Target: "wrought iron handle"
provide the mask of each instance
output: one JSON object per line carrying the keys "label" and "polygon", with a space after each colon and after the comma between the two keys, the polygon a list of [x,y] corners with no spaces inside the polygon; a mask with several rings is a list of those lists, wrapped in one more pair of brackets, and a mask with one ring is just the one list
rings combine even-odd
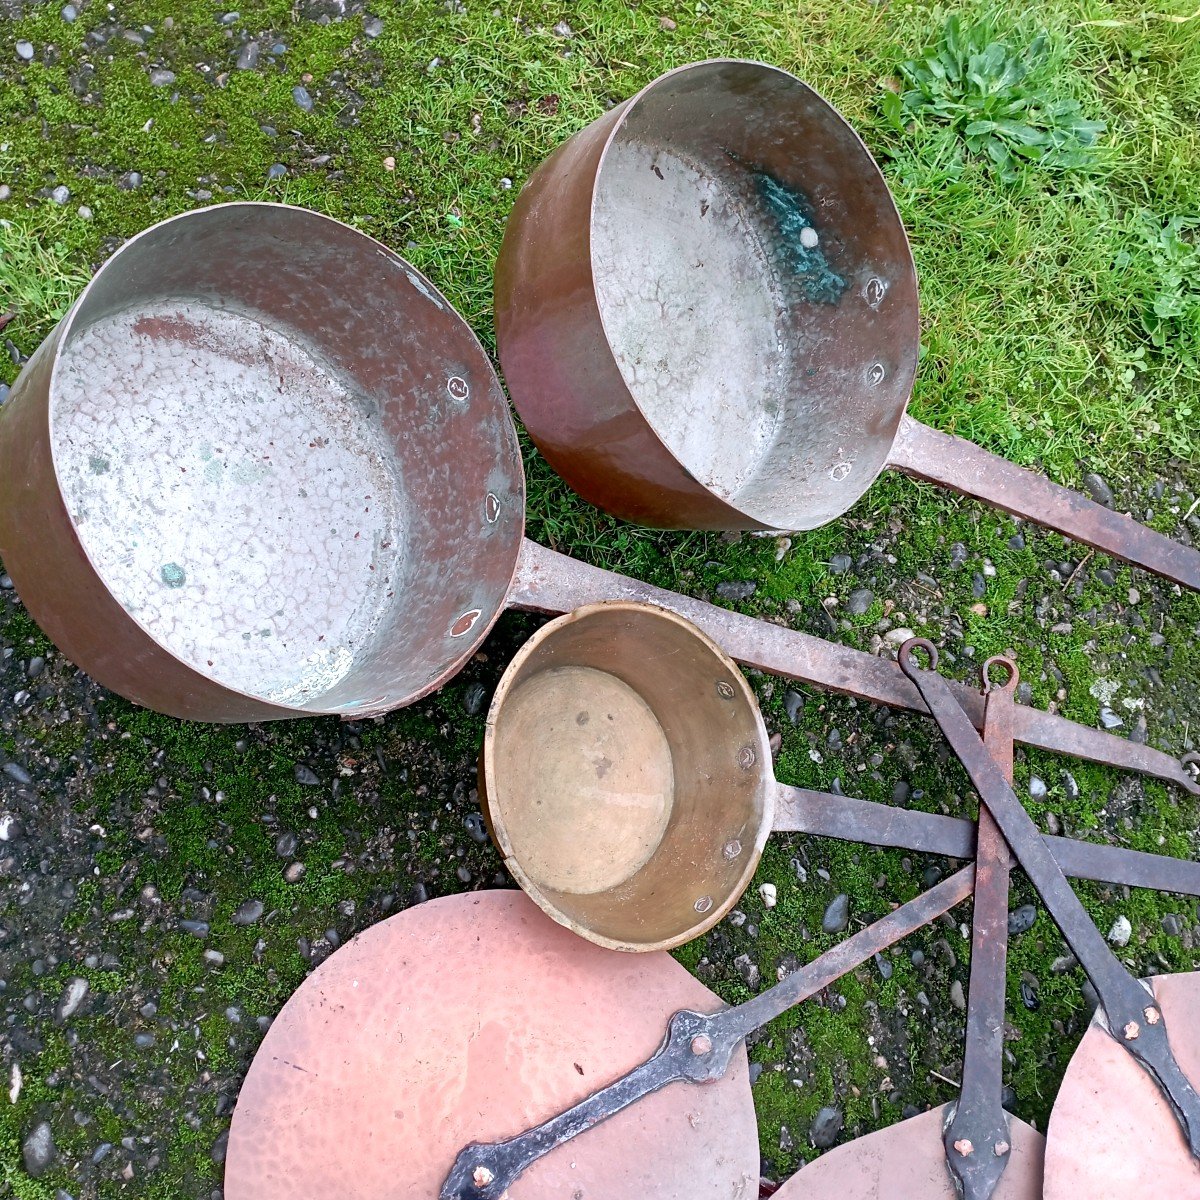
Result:
{"label": "wrought iron handle", "polygon": [[[902,669],[920,690],[930,710],[1017,858],[1096,989],[1112,1035],[1154,1078],[1175,1113],[1193,1157],[1200,1159],[1200,1095],[1179,1067],[1170,1048],[1162,1013],[1149,990],[1121,966],[1062,874],[1036,828],[987,750],[944,679],[935,672],[938,651],[925,639],[912,639],[901,647],[899,658]],[[930,670],[920,668],[912,656],[918,648],[930,654]]]}
{"label": "wrought iron handle", "polygon": [[673,1014],[663,1043],[654,1055],[617,1080],[535,1128],[497,1143],[472,1143],[461,1150],[439,1193],[440,1200],[497,1200],[530,1165],[560,1145],[672,1082],[686,1080],[699,1083],[720,1078],[726,1072],[732,1053],[741,1038],[725,1019],[736,1010],[728,1009],[711,1016],[684,1009]]}
{"label": "wrought iron handle", "polygon": [[733,1052],[746,1035],[818,991],[896,941],[940,916],[972,892],[975,867],[968,866],[836,945],[793,974],[743,1004],[707,1016],[685,1009],[672,1016],[663,1043],[655,1054],[622,1077],[536,1127],[497,1143],[471,1143],[460,1151],[440,1191],[438,1200],[498,1200],[527,1168],[550,1151],[672,1082],[685,1080],[698,1083],[717,1080],[725,1074]]}
{"label": "wrought iron handle", "polygon": [[[1009,873],[1013,861],[1003,835],[985,807],[980,808],[978,826],[968,1006],[960,1096],[942,1136],[948,1165],[963,1200],[991,1200],[1008,1164],[1011,1148],[1008,1120],[1003,1108],[1003,1037],[1007,968]],[[1020,676],[1015,663],[1004,657],[993,657],[982,665],[985,712],[983,742],[992,760],[1011,783],[1013,764],[1013,700]],[[992,679],[992,669],[1001,666],[1007,676],[1002,684]]]}
{"label": "wrought iron handle", "polygon": [[964,439],[932,429],[906,415],[902,422],[888,462],[905,472],[980,499],[1007,512],[1023,517],[1193,590],[1200,590],[1200,551],[1179,543],[1036,473],[1020,467]]}

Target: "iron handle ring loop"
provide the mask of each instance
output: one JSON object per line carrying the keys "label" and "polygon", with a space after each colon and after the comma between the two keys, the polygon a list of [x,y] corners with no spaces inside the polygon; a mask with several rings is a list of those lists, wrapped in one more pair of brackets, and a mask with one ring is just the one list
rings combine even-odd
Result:
{"label": "iron handle ring loop", "polygon": [[[980,668],[983,694],[987,695],[992,692],[1012,693],[1016,690],[1020,676],[1016,662],[1004,655],[995,655],[985,659]],[[991,677],[991,671],[993,667],[1002,667],[1007,673],[1006,681],[1002,684],[996,683]]]}
{"label": "iron handle ring loop", "polygon": [[902,669],[908,674],[914,669],[918,670],[922,669],[918,663],[914,661],[913,656],[914,651],[923,651],[928,655],[929,661],[928,670],[932,671],[936,670],[939,659],[939,654],[936,646],[926,638],[914,637],[904,642],[899,648],[897,660]]}

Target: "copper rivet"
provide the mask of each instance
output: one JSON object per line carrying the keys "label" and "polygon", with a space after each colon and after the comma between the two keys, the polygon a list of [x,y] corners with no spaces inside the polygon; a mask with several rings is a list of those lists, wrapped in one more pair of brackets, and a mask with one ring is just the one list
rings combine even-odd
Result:
{"label": "copper rivet", "polygon": [[1137,1022],[1131,1021],[1124,1026],[1124,1036],[1126,1040],[1135,1040],[1139,1035],[1140,1030]]}
{"label": "copper rivet", "polygon": [[1010,1144],[1006,1141],[1002,1140],[995,1143],[994,1148],[994,1152],[997,1157],[1001,1157],[1007,1154],[1011,1149]]}
{"label": "copper rivet", "polygon": [[1154,1006],[1147,1006],[1144,1010],[1144,1015],[1147,1023],[1151,1025],[1157,1024],[1160,1019],[1160,1013]]}
{"label": "copper rivet", "polygon": [[711,909],[713,902],[711,896],[705,895],[697,899],[694,904],[694,910],[699,913],[703,914]]}
{"label": "copper rivet", "polygon": [[966,1157],[971,1155],[974,1150],[973,1143],[968,1139],[964,1138],[958,1140],[953,1143],[954,1148],[961,1156]]}
{"label": "copper rivet", "polygon": [[728,682],[722,681],[718,681],[716,685],[716,689],[719,695],[724,699],[732,699],[734,695],[734,689]]}
{"label": "copper rivet", "polygon": [[747,770],[754,766],[756,760],[756,755],[752,746],[743,746],[738,754],[738,763],[741,768]]}
{"label": "copper rivet", "polygon": [[728,861],[733,861],[741,854],[742,846],[739,840],[733,839],[724,845],[723,854],[724,858]]}
{"label": "copper rivet", "polygon": [[691,1042],[691,1049],[693,1054],[697,1056],[702,1056],[708,1054],[713,1048],[711,1040],[708,1036],[702,1034],[694,1037]]}
{"label": "copper rivet", "polygon": [[469,388],[465,380],[457,376],[453,376],[447,382],[447,389],[452,398],[459,401],[467,399],[469,395]]}

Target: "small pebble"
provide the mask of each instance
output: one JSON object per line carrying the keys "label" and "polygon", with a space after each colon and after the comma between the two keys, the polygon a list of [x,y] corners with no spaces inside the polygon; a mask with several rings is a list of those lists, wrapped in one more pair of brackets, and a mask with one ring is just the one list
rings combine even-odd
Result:
{"label": "small pebble", "polygon": [[756,989],[760,981],[760,972],[758,967],[746,953],[736,957],[733,962],[734,967],[750,989]]}
{"label": "small pebble", "polygon": [[159,68],[152,71],[150,75],[150,82],[153,87],[159,88],[168,87],[175,83],[177,78],[176,74],[172,71],[168,69]]}
{"label": "small pebble", "polygon": [[1173,914],[1167,914],[1161,920],[1161,925],[1164,933],[1171,937],[1180,937],[1182,933],[1182,927],[1178,917]]}
{"label": "small pebble", "polygon": [[242,903],[233,914],[231,918],[232,924],[239,926],[247,926],[255,923],[262,917],[264,910],[264,905],[262,901],[257,899],[251,899]]}
{"label": "small pebble", "polygon": [[304,111],[310,111],[314,108],[314,103],[310,94],[304,86],[295,86],[292,91],[293,99],[297,106]]}
{"label": "small pebble", "polygon": [[478,812],[471,812],[464,819],[464,824],[472,840],[480,844],[485,844],[490,840],[483,816]]}
{"label": "small pebble", "polygon": [[885,636],[884,640],[891,646],[898,647],[913,638],[915,635],[914,631],[906,627],[901,627],[889,631]]}
{"label": "small pebble", "polygon": [[283,877],[287,883],[297,883],[304,877],[306,870],[305,864],[299,862],[290,863],[283,873]]}
{"label": "small pebble", "polygon": [[27,786],[32,783],[32,778],[24,767],[14,762],[10,762],[4,763],[3,772],[20,785]]}
{"label": "small pebble", "polygon": [[129,171],[119,181],[117,186],[121,190],[129,191],[138,189],[142,182],[142,176],[140,172],[136,171]]}
{"label": "small pebble", "polygon": [[464,708],[468,715],[474,716],[479,714],[483,709],[487,695],[487,690],[484,684],[476,682],[469,685],[464,694],[463,702]]}
{"label": "small pebble", "polygon": [[184,919],[179,922],[179,926],[180,930],[202,940],[208,936],[210,928],[207,922],[198,920]]}
{"label": "small pebble", "polygon": [[307,765],[297,763],[294,768],[294,776],[296,781],[304,786],[320,786],[321,782],[319,778]]}
{"label": "small pebble", "polygon": [[1102,706],[1100,710],[1100,717],[1101,723],[1106,730],[1110,730],[1124,726],[1124,720],[1118,715],[1108,706]]}
{"label": "small pebble", "polygon": [[1108,484],[1099,474],[1093,472],[1085,475],[1083,483],[1095,502],[1106,507],[1112,507],[1114,500],[1113,494]]}
{"label": "small pebble", "polygon": [[260,44],[256,41],[250,41],[243,45],[239,52],[235,65],[237,70],[252,70],[257,67],[260,56]]}
{"label": "small pebble", "polygon": [[1019,906],[1016,910],[1010,911],[1008,919],[1008,931],[1010,935],[1019,935],[1031,929],[1036,920],[1037,910],[1033,904]]}
{"label": "small pebble", "polygon": [[56,1009],[56,1017],[61,1022],[65,1022],[79,1010],[87,996],[90,985],[86,979],[78,977],[72,977],[68,981]]}
{"label": "small pebble", "polygon": [[78,13],[77,7],[73,4],[66,4],[61,10],[62,19],[68,23],[72,23],[77,19]]}
{"label": "small pebble", "polygon": [[819,235],[815,229],[810,226],[806,226],[800,230],[799,239],[802,247],[809,249],[814,249],[819,243]]}
{"label": "small pebble", "polygon": [[966,1002],[962,982],[956,979],[952,982],[949,994],[952,1005],[959,1010],[965,1010],[966,1006]]}
{"label": "small pebble", "polygon": [[784,695],[784,704],[785,712],[789,720],[793,725],[797,724],[804,707],[804,698],[803,694],[793,689],[789,689]]}
{"label": "small pebble", "polygon": [[1029,782],[1029,793],[1032,798],[1037,799],[1044,798],[1047,794],[1047,785],[1039,776],[1031,776]]}
{"label": "small pebble", "polygon": [[203,956],[206,962],[215,967],[219,967],[223,965],[225,961],[225,957],[223,953],[214,949],[206,949]]}
{"label": "small pebble", "polygon": [[1108,934],[1108,941],[1115,946],[1122,947],[1127,945],[1132,934],[1132,925],[1127,917],[1121,914],[1113,923]]}
{"label": "small pebble", "polygon": [[829,1149],[835,1144],[843,1126],[844,1118],[840,1109],[828,1106],[820,1109],[814,1118],[810,1128],[809,1136],[813,1147],[820,1149]]}
{"label": "small pebble", "polygon": [[57,1153],[50,1124],[46,1121],[42,1121],[33,1128],[24,1141],[22,1147],[22,1154],[26,1172],[35,1179],[44,1174],[54,1160]]}
{"label": "small pebble", "polygon": [[45,665],[45,658],[39,655],[30,659],[26,671],[27,677],[31,679],[36,678],[41,675]]}
{"label": "small pebble", "polygon": [[34,56],[34,47],[29,41],[18,41],[15,46],[18,57],[25,61],[31,61]]}
{"label": "small pebble", "polygon": [[775,885],[771,883],[765,883],[760,886],[759,890],[764,906],[768,909],[775,907],[777,903],[777,890]]}
{"label": "small pebble", "polygon": [[853,560],[849,555],[843,554],[833,555],[828,566],[832,574],[842,574],[848,572],[851,568],[853,564]]}
{"label": "small pebble", "polygon": [[0,184],[0,202],[8,200],[12,194],[11,187],[6,184]]}
{"label": "small pebble", "polygon": [[824,932],[831,934],[843,931],[849,923],[850,906],[848,894],[842,893],[835,897],[828,906],[822,918],[822,928]]}
{"label": "small pebble", "polygon": [[870,589],[860,588],[852,591],[847,600],[845,609],[848,614],[854,616],[864,616],[874,602],[874,594]]}
{"label": "small pebble", "polygon": [[757,589],[756,582],[748,581],[729,581],[720,583],[716,587],[716,593],[722,599],[735,602],[745,600],[753,596]]}
{"label": "small pebble", "polygon": [[57,204],[61,206],[66,205],[70,198],[70,190],[64,185],[59,185],[52,190],[51,195],[51,199]]}
{"label": "small pebble", "polygon": [[287,169],[285,165],[279,163],[275,163],[268,169],[267,176],[268,180],[272,180],[281,178],[287,175]]}
{"label": "small pebble", "polygon": [[363,26],[365,35],[370,38],[374,39],[382,34],[384,26],[384,22],[380,18],[373,16],[365,16]]}

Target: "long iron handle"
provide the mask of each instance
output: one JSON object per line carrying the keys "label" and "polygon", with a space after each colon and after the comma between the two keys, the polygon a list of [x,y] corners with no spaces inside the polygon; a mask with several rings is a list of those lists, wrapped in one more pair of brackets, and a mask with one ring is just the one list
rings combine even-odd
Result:
{"label": "long iron handle", "polygon": [[[795,832],[964,859],[975,858],[977,850],[977,824],[973,820],[895,807],[851,797],[777,784],[773,832]],[[1043,835],[1059,868],[1066,876],[1200,896],[1200,862],[1056,836]],[[1012,705],[1012,714],[1022,710]]]}
{"label": "long iron handle", "polygon": [[[985,807],[979,811],[967,1018],[960,1094],[952,1118],[942,1134],[947,1161],[964,1200],[991,1200],[1010,1159],[1011,1147],[1008,1121],[1003,1108],[1003,1036],[1007,973],[1009,874],[1013,860],[1001,831]],[[991,657],[982,666],[985,701],[984,746],[1010,785],[1013,774],[1012,710],[1019,674],[1012,660]],[[1001,684],[991,678],[991,671],[1000,666],[1008,676]]]}
{"label": "long iron handle", "polygon": [[[584,563],[524,539],[508,600],[513,607],[559,614],[601,600],[632,600],[656,604],[682,615],[707,633],[735,660],[781,676],[889,706],[929,713],[919,692],[892,661],[662,589]],[[1144,774],[1177,784],[1194,795],[1200,795],[1200,781],[1183,763],[1162,751],[1074,723],[1060,716],[1024,706],[1015,707],[1014,734],[1019,743]],[[978,728],[983,724],[983,698],[969,688],[954,685],[956,694]]]}
{"label": "long iron handle", "polygon": [[655,1054],[618,1079],[535,1128],[496,1143],[471,1143],[460,1151],[440,1191],[438,1200],[497,1200],[531,1164],[560,1145],[657,1090],[677,1081],[706,1082],[723,1077],[736,1047],[746,1035],[816,993],[885,948],[949,910],[972,892],[975,867],[968,866],[846,939],[750,1001],[709,1016],[683,1009],[672,1016],[663,1043]]}
{"label": "long iron handle", "polygon": [[1189,588],[1200,591],[1200,551],[1187,547],[1036,473],[1021,468],[967,440],[932,429],[907,415],[902,421],[888,463],[909,474],[977,498],[1010,513],[1058,531],[1074,539]]}
{"label": "long iron handle", "polygon": [[[1176,1115],[1192,1155],[1200,1160],[1200,1095],[1178,1065],[1171,1050],[1161,1010],[1147,988],[1124,969],[1070,887],[1000,769],[996,766],[945,680],[936,673],[937,649],[921,639],[914,639],[901,647],[900,665],[919,688],[940,727],[1007,840],[1010,849],[1027,874],[1096,989],[1108,1023],[1110,1033],[1154,1078]],[[913,650],[919,647],[929,653],[932,668],[924,670],[914,661]]]}

